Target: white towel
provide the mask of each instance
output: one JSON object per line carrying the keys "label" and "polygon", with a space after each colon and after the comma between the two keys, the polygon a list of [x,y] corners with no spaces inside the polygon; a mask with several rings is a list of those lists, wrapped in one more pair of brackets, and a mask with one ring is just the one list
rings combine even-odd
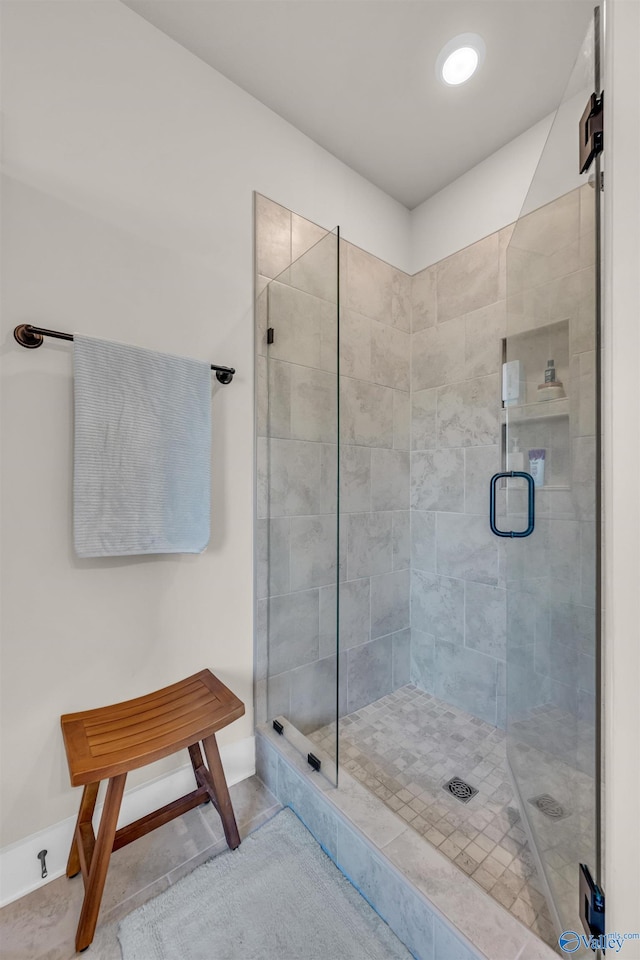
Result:
{"label": "white towel", "polygon": [[165,553],[200,553],[206,548],[210,533],[211,369],[208,363],[74,334],[75,445],[74,450],[74,543],[80,558]]}

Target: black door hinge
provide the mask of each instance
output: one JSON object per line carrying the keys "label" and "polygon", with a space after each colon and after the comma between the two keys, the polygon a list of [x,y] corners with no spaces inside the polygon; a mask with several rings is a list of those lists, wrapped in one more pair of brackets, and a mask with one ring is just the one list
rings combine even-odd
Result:
{"label": "black door hinge", "polygon": [[321,767],[321,763],[320,759],[316,757],[313,753],[309,752],[307,759],[308,763],[312,766],[315,771],[320,771]]}
{"label": "black door hinge", "polygon": [[579,864],[579,893],[580,915],[585,932],[591,937],[598,939],[605,934],[605,894],[592,878],[589,868],[586,864]]}
{"label": "black door hinge", "polygon": [[273,728],[279,735],[283,735],[284,729],[283,724],[281,723],[276,719],[274,719],[272,724]]}
{"label": "black door hinge", "polygon": [[267,330],[267,344],[269,345],[274,343],[274,328],[270,326]]}
{"label": "black door hinge", "polygon": [[596,156],[603,151],[603,111],[604,91],[599,96],[593,93],[588,102],[579,123],[579,155],[580,175],[588,170]]}

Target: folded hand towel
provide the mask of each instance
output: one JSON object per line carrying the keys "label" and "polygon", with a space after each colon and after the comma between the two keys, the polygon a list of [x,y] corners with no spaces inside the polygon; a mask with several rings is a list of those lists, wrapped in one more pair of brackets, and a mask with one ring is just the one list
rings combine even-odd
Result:
{"label": "folded hand towel", "polygon": [[211,371],[208,363],[74,334],[75,445],[74,450],[74,542],[79,557],[95,557],[163,553],[200,553],[207,547],[210,531]]}

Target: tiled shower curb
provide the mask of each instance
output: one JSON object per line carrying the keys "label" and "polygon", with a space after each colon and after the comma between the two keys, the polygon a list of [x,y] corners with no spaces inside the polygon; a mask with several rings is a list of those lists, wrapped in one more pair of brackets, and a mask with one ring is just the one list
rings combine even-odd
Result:
{"label": "tiled shower curb", "polygon": [[363,894],[418,960],[557,960],[557,954],[529,930],[350,775],[341,769],[338,789],[306,763],[306,754],[311,750],[330,767],[330,760],[283,718],[278,718],[285,729],[281,737],[266,723],[256,729],[256,773],[281,803],[292,808],[342,871]]}

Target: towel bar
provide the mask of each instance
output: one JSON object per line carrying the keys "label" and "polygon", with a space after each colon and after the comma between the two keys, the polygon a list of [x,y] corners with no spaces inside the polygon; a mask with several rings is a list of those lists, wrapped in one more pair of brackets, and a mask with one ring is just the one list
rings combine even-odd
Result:
{"label": "towel bar", "polygon": [[[37,327],[30,324],[20,324],[14,328],[14,338],[21,346],[31,349],[41,347],[44,336],[70,341],[74,340],[73,334]],[[233,368],[211,364],[211,369],[216,372],[216,376],[219,382],[224,385],[229,384],[232,380],[236,370]]]}

